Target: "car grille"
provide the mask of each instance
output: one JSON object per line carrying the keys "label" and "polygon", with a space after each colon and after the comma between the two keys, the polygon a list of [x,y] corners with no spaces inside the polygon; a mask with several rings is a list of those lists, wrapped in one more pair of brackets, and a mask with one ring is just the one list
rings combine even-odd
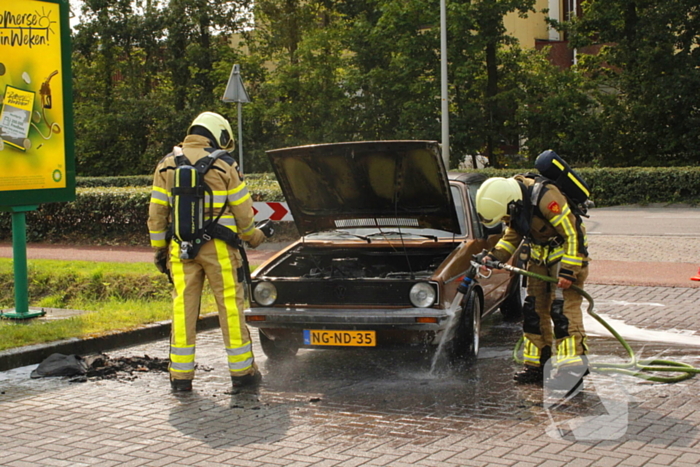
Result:
{"label": "car grille", "polygon": [[277,289],[277,305],[294,305],[298,304],[330,306],[335,305],[366,306],[412,306],[409,299],[409,292],[413,283],[393,280],[344,280],[340,281],[328,280],[304,280],[306,281],[280,282],[274,282]]}

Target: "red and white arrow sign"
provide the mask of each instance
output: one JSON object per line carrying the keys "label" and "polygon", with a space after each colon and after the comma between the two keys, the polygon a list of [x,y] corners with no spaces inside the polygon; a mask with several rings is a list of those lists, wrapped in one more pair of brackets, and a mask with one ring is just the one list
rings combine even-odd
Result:
{"label": "red and white arrow sign", "polygon": [[255,220],[260,221],[268,219],[275,221],[293,221],[293,218],[288,208],[287,203],[279,202],[253,202],[253,208],[255,215]]}

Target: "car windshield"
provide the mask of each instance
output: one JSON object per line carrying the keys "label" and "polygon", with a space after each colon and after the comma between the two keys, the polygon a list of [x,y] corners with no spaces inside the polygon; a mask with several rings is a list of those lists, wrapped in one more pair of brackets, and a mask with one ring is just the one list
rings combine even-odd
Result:
{"label": "car windshield", "polygon": [[[431,239],[456,237],[450,232],[441,230],[403,227],[388,226],[380,228],[378,227],[346,228],[314,233],[308,235],[309,238],[322,239],[326,238],[331,239],[335,239],[345,237],[354,237],[369,242],[373,240],[380,240],[383,238],[423,238]],[[455,205],[460,229],[460,236],[466,235],[466,228],[465,209],[463,201],[463,197],[458,187],[452,185],[451,190]]]}

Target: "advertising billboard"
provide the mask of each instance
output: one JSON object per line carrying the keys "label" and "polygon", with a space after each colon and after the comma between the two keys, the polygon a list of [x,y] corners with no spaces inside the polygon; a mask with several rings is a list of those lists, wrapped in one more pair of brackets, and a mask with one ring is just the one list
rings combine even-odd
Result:
{"label": "advertising billboard", "polygon": [[70,35],[68,20],[68,0],[0,0],[0,207],[35,205],[48,202],[69,201],[75,199],[75,183],[70,56]]}

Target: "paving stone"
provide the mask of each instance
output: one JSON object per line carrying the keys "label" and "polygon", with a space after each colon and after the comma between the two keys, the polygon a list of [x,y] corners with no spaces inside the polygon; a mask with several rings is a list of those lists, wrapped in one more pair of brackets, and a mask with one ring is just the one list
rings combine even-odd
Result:
{"label": "paving stone", "polygon": [[[211,372],[198,371],[194,393],[180,397],[170,394],[167,374],[147,372],[130,381],[105,380],[74,384],[58,379],[29,380],[29,368],[0,373],[0,428],[4,433],[2,465],[133,465],[340,466],[368,465],[465,466],[470,465],[575,466],[698,465],[700,440],[700,377],[672,385],[640,382],[632,378],[620,380],[630,397],[626,402],[628,422],[625,432],[615,439],[578,439],[585,430],[575,430],[576,424],[592,423],[585,418],[608,414],[598,390],[619,380],[593,374],[582,398],[557,411],[549,408],[542,402],[541,389],[515,387],[510,379],[517,368],[507,357],[519,333],[518,328],[505,326],[497,321],[485,323],[484,350],[503,357],[480,358],[472,368],[440,378],[430,378],[415,368],[430,365],[425,356],[389,351],[301,351],[294,361],[282,367],[268,364],[255,337],[253,347],[264,377],[260,390],[231,394],[219,329],[200,333],[197,344],[198,363],[214,367]],[[636,327],[654,330],[700,331],[700,289],[593,285],[588,287],[601,311]],[[700,348],[669,343],[634,342],[635,350],[647,356],[659,353],[700,367]],[[145,355],[167,358],[167,339],[109,352],[114,356]],[[624,355],[612,338],[598,337],[593,340],[595,355]],[[553,423],[563,429],[560,440],[552,437]],[[584,432],[595,437],[595,429]]]}

